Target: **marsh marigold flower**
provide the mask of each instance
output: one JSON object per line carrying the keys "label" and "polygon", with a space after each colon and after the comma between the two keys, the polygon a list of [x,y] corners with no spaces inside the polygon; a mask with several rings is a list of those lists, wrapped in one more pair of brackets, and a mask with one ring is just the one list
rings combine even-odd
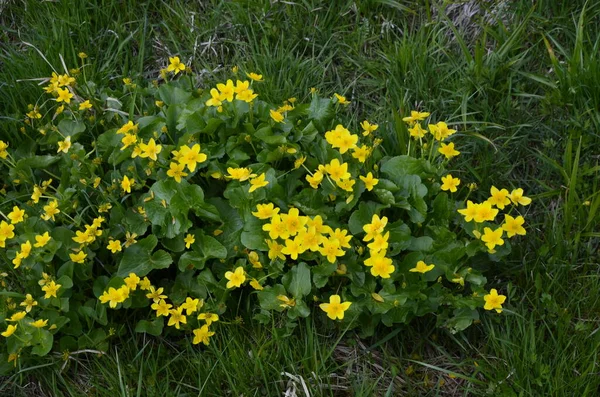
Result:
{"label": "marsh marigold flower", "polygon": [[333,320],[338,319],[343,320],[345,311],[349,309],[353,302],[341,302],[341,299],[339,295],[331,295],[328,303],[323,303],[318,306],[326,313],[329,318]]}
{"label": "marsh marigold flower", "polygon": [[441,178],[442,182],[441,189],[444,191],[456,192],[458,187],[460,183],[461,182],[459,178],[455,178],[450,174],[447,175]]}
{"label": "marsh marigold flower", "polygon": [[234,272],[229,271],[225,273],[225,278],[230,281],[228,281],[226,286],[228,289],[233,288],[237,288],[241,286],[245,281],[246,279],[244,268],[240,266],[236,268]]}
{"label": "marsh marigold flower", "polygon": [[415,267],[410,269],[409,268],[409,272],[416,272],[421,273],[423,274],[432,270],[435,266],[434,264],[426,265],[425,261],[418,261]]}
{"label": "marsh marigold flower", "polygon": [[502,312],[502,304],[506,301],[506,296],[502,295],[499,295],[496,289],[491,289],[490,293],[484,296],[485,303],[484,308],[486,310],[496,310],[497,314]]}
{"label": "marsh marigold flower", "polygon": [[169,57],[169,64],[167,68],[167,71],[172,72],[176,75],[180,72],[184,71],[186,68],[185,64],[181,62],[179,57],[175,56],[176,57]]}

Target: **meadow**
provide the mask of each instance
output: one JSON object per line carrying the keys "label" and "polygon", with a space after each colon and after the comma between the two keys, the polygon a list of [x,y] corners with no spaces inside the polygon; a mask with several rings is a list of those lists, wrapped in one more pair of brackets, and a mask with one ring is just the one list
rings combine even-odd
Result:
{"label": "meadow", "polygon": [[135,323],[126,323],[106,354],[86,353],[47,356],[39,366],[23,368],[0,379],[0,394],[17,396],[110,395],[135,396],[191,395],[382,396],[410,395],[593,396],[600,390],[598,355],[600,347],[600,162],[600,3],[579,1],[527,0],[471,2],[369,0],[360,2],[339,0],[331,7],[320,1],[208,1],[198,2],[111,0],[101,2],[12,0],[0,5],[0,138],[15,147],[26,139],[20,130],[29,104],[37,103],[42,94],[37,79],[50,77],[54,67],[80,64],[79,52],[86,52],[86,80],[113,86],[128,78],[138,81],[155,79],[175,54],[200,77],[193,83],[204,88],[229,78],[233,67],[260,72],[264,77],[259,98],[278,104],[291,97],[307,98],[313,88],[327,96],[339,93],[349,99],[347,122],[356,124],[366,118],[376,120],[391,142],[398,145],[403,116],[421,108],[457,127],[461,153],[454,168],[468,170],[460,177],[474,182],[482,192],[494,185],[521,187],[534,202],[526,208],[527,238],[514,245],[510,255],[488,266],[484,273],[490,286],[501,288],[508,299],[502,314],[487,312],[472,327],[457,333],[435,328],[435,315],[413,320],[410,324],[378,328],[373,336],[361,338],[356,331],[325,327],[320,319],[309,317],[290,330],[261,325],[248,318],[229,318],[207,347],[199,349],[188,340],[134,333]]}

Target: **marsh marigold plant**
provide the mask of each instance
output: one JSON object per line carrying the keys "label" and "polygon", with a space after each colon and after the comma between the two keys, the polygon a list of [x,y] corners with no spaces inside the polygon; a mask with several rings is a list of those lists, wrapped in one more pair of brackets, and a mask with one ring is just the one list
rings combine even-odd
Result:
{"label": "marsh marigold plant", "polygon": [[207,346],[220,327],[235,326],[233,311],[243,299],[250,311],[240,315],[290,328],[301,318],[312,315],[333,327],[359,327],[362,336],[371,334],[379,323],[390,326],[434,313],[438,326],[457,332],[466,328],[486,310],[496,315],[507,303],[501,285],[489,290],[480,269],[487,262],[500,260],[527,231],[522,209],[532,202],[518,186],[491,186],[474,190],[468,173],[453,166],[461,153],[457,129],[421,110],[404,115],[402,126],[370,119],[348,124],[352,100],[336,93],[324,98],[314,90],[275,104],[261,100],[260,84],[270,78],[254,71],[240,72],[211,86],[195,86],[191,70],[181,58],[172,56],[153,82],[137,81],[125,76],[106,85],[89,82],[78,70],[49,76],[38,103],[24,110],[21,142],[0,140],[0,264],[0,325],[1,331],[0,368],[4,373],[49,353],[87,349],[106,350],[114,337],[129,330],[122,323],[130,320],[136,332],[188,339],[192,344]]}

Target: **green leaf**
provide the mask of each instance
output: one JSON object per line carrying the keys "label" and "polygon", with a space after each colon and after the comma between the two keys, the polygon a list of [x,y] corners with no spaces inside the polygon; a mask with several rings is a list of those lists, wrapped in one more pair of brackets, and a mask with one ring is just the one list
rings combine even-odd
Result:
{"label": "green leaf", "polygon": [[81,121],[78,121],[66,119],[62,119],[58,124],[58,128],[60,132],[63,136],[70,136],[72,141],[80,134],[85,131],[86,127],[85,123]]}
{"label": "green leaf", "polygon": [[320,98],[315,95],[312,100],[310,105],[308,109],[308,116],[318,128],[322,131],[324,131],[328,122],[332,119],[334,114],[333,109],[333,105],[330,99],[326,98]]}
{"label": "green leaf", "polygon": [[20,170],[28,168],[37,169],[42,168],[46,168],[60,160],[60,157],[56,156],[48,155],[42,156],[34,156],[26,158],[19,160],[16,164],[16,169]]}
{"label": "green leaf", "polygon": [[195,234],[196,241],[192,245],[193,251],[185,252],[180,258],[178,265],[179,269],[182,271],[189,269],[190,265],[198,269],[202,269],[208,259],[214,258],[219,259],[223,259],[227,257],[227,250],[218,240],[205,234],[204,232],[201,231]]}
{"label": "green leaf", "polygon": [[245,221],[243,230],[241,236],[241,241],[243,245],[247,248],[251,250],[255,250],[264,251],[269,250],[265,241],[265,233],[262,229],[263,222],[252,215],[249,211],[245,217]]}
{"label": "green leaf", "polygon": [[309,294],[311,290],[311,277],[310,270],[306,263],[302,262],[295,266],[293,266],[290,271],[283,276],[282,281],[287,290],[297,299],[299,299]]}
{"label": "green leaf", "polygon": [[167,252],[160,250],[152,254],[152,250],[156,247],[158,241],[156,236],[150,235],[126,249],[120,262],[117,274],[120,277],[127,277],[130,273],[134,273],[140,277],[147,275],[152,270],[166,268],[172,263],[172,258]]}
{"label": "green leaf", "polygon": [[257,292],[257,294],[261,308],[268,310],[275,310],[280,312],[284,310],[280,305],[283,303],[276,297],[287,294],[285,289],[282,285],[278,284],[277,285],[265,287],[263,290]]}
{"label": "green leaf", "polygon": [[182,104],[188,102],[192,98],[192,94],[185,90],[175,86],[167,84],[162,84],[159,89],[159,95],[161,99],[164,103],[168,105],[177,104]]}
{"label": "green leaf", "polygon": [[32,353],[39,356],[44,356],[48,354],[52,348],[54,339],[52,333],[46,330],[42,329],[36,329],[33,333],[32,343],[35,345],[32,349]]}
{"label": "green leaf", "polygon": [[142,333],[147,333],[154,336],[160,336],[162,332],[164,325],[164,321],[162,317],[158,317],[151,321],[141,320],[137,323],[135,328],[135,332]]}
{"label": "green leaf", "polygon": [[279,134],[274,134],[271,126],[267,126],[257,130],[254,134],[255,137],[261,140],[266,143],[271,144],[283,144],[287,142],[286,136]]}
{"label": "green leaf", "polygon": [[388,175],[389,179],[397,183],[403,176],[410,175],[418,175],[424,178],[434,176],[435,174],[435,169],[428,161],[420,159],[416,159],[410,156],[402,155],[388,159],[381,167],[381,173]]}

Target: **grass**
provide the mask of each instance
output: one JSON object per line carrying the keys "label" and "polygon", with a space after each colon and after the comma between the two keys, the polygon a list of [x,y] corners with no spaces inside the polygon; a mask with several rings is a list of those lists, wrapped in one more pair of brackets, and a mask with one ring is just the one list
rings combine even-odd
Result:
{"label": "grass", "polygon": [[1,392],[13,395],[223,395],[281,395],[287,390],[304,396],[304,384],[312,395],[591,395],[596,395],[600,385],[597,351],[600,344],[599,206],[600,80],[600,5],[594,2],[513,1],[504,13],[494,12],[493,2],[479,4],[480,12],[456,24],[468,5],[429,0],[406,2],[387,0],[357,2],[340,0],[333,8],[319,2],[209,1],[192,5],[176,2],[104,1],[101,5],[82,0],[49,2],[22,0],[2,4],[0,47],[0,137],[19,142],[18,124],[28,104],[38,102],[41,90],[29,79],[46,76],[61,65],[60,54],[68,65],[76,65],[78,51],[88,52],[87,79],[118,84],[123,77],[154,78],[169,55],[178,54],[200,73],[200,85],[228,76],[233,65],[263,73],[268,79],[259,90],[262,97],[275,101],[306,95],[312,86],[327,94],[338,92],[351,98],[350,118],[355,125],[366,117],[379,122],[387,137],[383,145],[397,146],[395,117],[419,106],[460,125],[461,168],[470,170],[464,177],[477,183],[482,198],[492,185],[521,186],[536,200],[528,212],[528,236],[507,261],[489,269],[488,279],[508,291],[510,304],[502,316],[485,315],[481,323],[459,335],[433,333],[430,317],[396,330],[380,329],[372,339],[360,340],[353,335],[340,335],[311,322],[300,325],[288,338],[279,330],[251,324],[231,325],[205,351],[192,348],[188,342],[126,336],[105,356],[78,354],[61,372],[62,358],[53,357],[47,366],[18,373],[0,385]]}

